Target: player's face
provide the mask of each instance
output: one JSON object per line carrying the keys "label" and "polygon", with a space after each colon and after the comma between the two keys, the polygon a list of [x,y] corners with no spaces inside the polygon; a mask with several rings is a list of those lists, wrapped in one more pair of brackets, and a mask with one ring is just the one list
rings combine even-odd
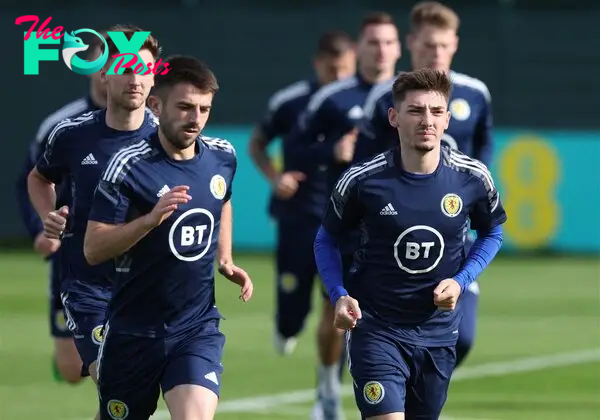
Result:
{"label": "player's face", "polygon": [[187,83],[181,83],[176,85],[162,98],[158,94],[154,112],[158,115],[160,128],[166,138],[176,149],[181,150],[187,149],[195,143],[196,139],[203,129],[209,117],[212,105],[213,93],[204,93],[194,86]]}
{"label": "player's face", "polygon": [[403,101],[387,111],[390,124],[397,128],[402,148],[408,148],[423,152],[428,152],[439,148],[442,135],[447,128],[450,120],[450,114],[447,108],[447,100],[441,93],[433,91],[409,91]]}
{"label": "player's face", "polygon": [[[111,105],[117,106],[130,111],[133,111],[145,106],[146,100],[154,83],[154,76],[151,71],[149,75],[135,74],[131,68],[127,68],[121,75],[107,75],[106,73],[114,61],[109,61],[101,73],[101,77],[106,86],[107,94],[110,100]],[[152,54],[149,50],[144,49],[139,51],[139,57],[146,63],[154,63],[154,58]]]}
{"label": "player's face", "polygon": [[357,47],[358,59],[365,70],[378,73],[389,72],[393,72],[397,61],[400,57],[400,45],[397,28],[391,24],[380,24],[376,25],[369,25],[364,28]]}
{"label": "player's face", "polygon": [[356,70],[356,54],[354,50],[349,50],[340,56],[336,57],[328,55],[320,56],[315,59],[314,64],[315,71],[320,84],[323,85],[339,80],[352,76]]}
{"label": "player's face", "polygon": [[413,69],[417,69],[426,67],[435,69],[444,72],[448,72],[451,66],[453,58],[458,46],[458,37],[455,30],[441,28],[431,25],[424,25],[415,33],[409,35],[407,39],[407,45],[411,55]]}

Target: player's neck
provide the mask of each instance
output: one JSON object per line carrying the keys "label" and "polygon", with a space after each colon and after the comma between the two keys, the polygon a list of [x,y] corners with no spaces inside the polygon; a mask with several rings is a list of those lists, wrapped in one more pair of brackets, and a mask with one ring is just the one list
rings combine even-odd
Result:
{"label": "player's neck", "polygon": [[437,170],[441,157],[439,148],[425,153],[411,148],[401,149],[401,161],[403,170],[409,173],[422,175],[431,174]]}
{"label": "player's neck", "polygon": [[196,142],[195,142],[187,148],[182,150],[175,147],[168,140],[165,135],[159,127],[158,134],[159,140],[162,147],[167,155],[172,159],[176,161],[183,161],[192,159],[196,154]]}
{"label": "player's neck", "polygon": [[359,74],[362,79],[371,84],[376,84],[384,82],[390,79],[394,76],[394,70],[381,72],[372,69],[368,69],[360,65],[359,66]]}
{"label": "player's neck", "polygon": [[109,100],[106,112],[106,123],[110,128],[121,131],[133,131],[139,129],[142,125],[144,121],[146,111],[144,106],[132,111],[119,107],[112,107]]}

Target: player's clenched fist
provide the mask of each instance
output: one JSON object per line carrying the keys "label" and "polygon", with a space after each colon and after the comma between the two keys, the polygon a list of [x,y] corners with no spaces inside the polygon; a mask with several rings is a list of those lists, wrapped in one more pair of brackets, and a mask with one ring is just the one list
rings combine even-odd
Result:
{"label": "player's clenched fist", "polygon": [[164,220],[172,215],[179,205],[186,203],[193,198],[188,194],[189,186],[175,186],[168,192],[161,197],[152,210],[147,216],[150,224],[153,226],[159,226]]}
{"label": "player's clenched fist", "polygon": [[67,218],[69,213],[69,210],[68,206],[62,206],[60,209],[50,212],[47,216],[43,223],[44,229],[44,234],[47,238],[54,239],[60,239],[60,238],[66,227]]}
{"label": "player's clenched fist", "polygon": [[281,174],[278,178],[274,186],[275,190],[275,194],[280,198],[284,199],[288,199],[292,197],[296,192],[299,186],[299,183],[305,180],[307,176],[303,173],[298,171],[288,171]]}
{"label": "player's clenched fist", "polygon": [[342,296],[336,301],[335,309],[334,326],[339,329],[348,330],[354,328],[358,320],[362,318],[361,311],[357,300],[349,296]]}
{"label": "player's clenched fist", "polygon": [[434,303],[440,310],[447,311],[451,311],[455,309],[460,295],[462,290],[460,284],[456,280],[452,279],[445,279],[440,282],[435,289],[433,293],[434,295]]}

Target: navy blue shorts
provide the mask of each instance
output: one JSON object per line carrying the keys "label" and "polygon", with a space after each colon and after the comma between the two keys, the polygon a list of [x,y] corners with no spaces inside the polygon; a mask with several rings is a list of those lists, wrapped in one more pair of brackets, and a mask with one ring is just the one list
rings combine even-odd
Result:
{"label": "navy blue shorts", "polygon": [[61,256],[60,250],[49,259],[50,272],[49,285],[49,323],[51,336],[55,338],[72,338],[72,334],[68,327],[66,321],[66,316],[62,302],[60,292],[61,281],[62,275]]}
{"label": "navy blue shorts", "polygon": [[367,418],[397,412],[404,412],[406,420],[437,420],[445,403],[450,380],[456,361],[455,347],[423,347],[400,342],[389,329],[371,328],[360,324],[348,334],[349,366],[354,385],[355,400],[362,416]]}
{"label": "navy blue shorts", "polygon": [[163,338],[155,338],[116,333],[110,330],[110,321],[107,325],[104,341],[101,347],[98,366],[99,374],[100,416],[102,420],[120,419],[135,420],[146,420],[155,412],[161,389],[164,394],[178,385],[199,385],[212,391],[219,397],[221,378],[223,368],[221,362],[225,338],[219,329],[219,320],[212,320],[185,331]]}
{"label": "navy blue shorts", "polygon": [[103,340],[103,328],[105,320],[108,301],[84,299],[69,292],[63,292],[61,296],[65,312],[67,326],[71,332],[77,349],[83,363],[82,368],[82,377],[89,376],[89,368],[91,364],[97,360],[98,356],[99,347]]}
{"label": "navy blue shorts", "polygon": [[315,279],[317,275],[317,269],[314,256],[313,245],[320,223],[316,221],[309,221],[296,223],[280,221],[278,225],[276,260],[277,279],[276,324],[278,332],[285,338],[296,336],[303,328],[307,317],[311,310],[313,288]]}

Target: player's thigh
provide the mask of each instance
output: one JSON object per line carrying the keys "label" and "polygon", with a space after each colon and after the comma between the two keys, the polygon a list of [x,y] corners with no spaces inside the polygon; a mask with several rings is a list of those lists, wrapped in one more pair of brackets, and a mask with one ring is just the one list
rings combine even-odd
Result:
{"label": "player's thigh", "polygon": [[434,348],[414,347],[412,351],[413,373],[406,394],[406,420],[437,420],[445,403],[452,373],[456,362],[456,352],[454,347],[440,347]]}
{"label": "player's thigh", "polygon": [[103,325],[105,318],[106,307],[85,306],[81,305],[74,301],[68,293],[63,293],[62,300],[67,320],[67,325],[72,332],[76,347],[82,361],[82,376],[90,376],[90,368],[97,359],[98,355],[99,347],[103,340]]}
{"label": "player's thigh", "polygon": [[363,417],[368,418],[379,416],[404,413],[405,404],[406,384],[409,373],[409,368],[403,356],[398,349],[394,339],[383,331],[371,330],[360,324],[348,334],[347,339],[348,361],[350,373],[353,379],[354,392],[356,403]]}
{"label": "player's thigh", "polygon": [[164,370],[161,380],[161,385],[164,395],[176,387],[182,385],[196,385],[206,388],[218,397],[220,393],[221,378],[223,370],[222,361],[223,350],[225,343],[225,336],[219,331],[219,320],[210,320],[167,339],[167,353]]}
{"label": "player's thigh", "polygon": [[160,392],[160,376],[162,371],[164,359],[164,340],[159,339],[111,333],[108,327],[104,342],[101,347],[98,360],[98,389],[100,400],[100,414],[101,420],[119,419],[136,420],[147,420],[155,412]]}

